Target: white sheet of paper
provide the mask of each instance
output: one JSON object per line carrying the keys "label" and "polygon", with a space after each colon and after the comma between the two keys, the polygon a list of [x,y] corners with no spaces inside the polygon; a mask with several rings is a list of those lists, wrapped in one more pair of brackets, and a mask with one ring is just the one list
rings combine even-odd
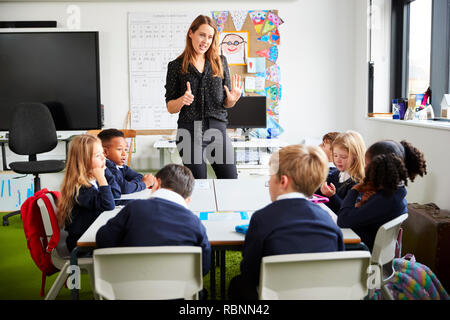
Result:
{"label": "white sheet of paper", "polygon": [[254,91],[256,87],[256,81],[255,77],[245,77],[245,91]]}
{"label": "white sheet of paper", "polygon": [[208,180],[196,180],[195,183],[195,189],[199,189],[204,190],[210,189],[210,185]]}
{"label": "white sheet of paper", "polygon": [[255,90],[258,91],[264,91],[265,89],[265,78],[263,77],[256,77],[255,80]]}

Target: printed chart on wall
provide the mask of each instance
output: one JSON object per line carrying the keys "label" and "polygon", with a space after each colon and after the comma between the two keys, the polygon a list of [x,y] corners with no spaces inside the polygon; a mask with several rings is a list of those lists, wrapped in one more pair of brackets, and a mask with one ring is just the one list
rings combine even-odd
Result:
{"label": "printed chart on wall", "polygon": [[34,194],[33,177],[32,175],[22,176],[16,174],[2,173],[0,176],[0,210],[5,212],[19,210],[21,206],[26,199]]}
{"label": "printed chart on wall", "polygon": [[181,54],[184,49],[186,34],[191,22],[200,13],[160,12],[153,13],[128,13],[129,49],[130,100],[131,120],[131,128],[136,129],[175,129],[178,116],[167,113],[165,99],[165,83],[168,63]]}

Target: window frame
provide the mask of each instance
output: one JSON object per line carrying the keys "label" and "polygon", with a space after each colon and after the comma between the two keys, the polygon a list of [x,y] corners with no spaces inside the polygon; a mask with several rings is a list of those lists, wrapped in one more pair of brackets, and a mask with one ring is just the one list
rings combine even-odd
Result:
{"label": "window frame", "polygon": [[[443,95],[450,92],[450,0],[432,0],[431,50],[430,61],[430,84],[432,91],[431,99],[435,117],[441,117],[441,102]],[[401,97],[409,98],[408,92],[409,48],[410,22],[410,5],[414,0],[392,0],[391,5],[390,74],[390,100]],[[369,81],[368,112],[373,113],[373,66],[369,60]],[[392,113],[392,106],[390,103],[389,109]],[[373,6],[371,0],[369,6]]]}

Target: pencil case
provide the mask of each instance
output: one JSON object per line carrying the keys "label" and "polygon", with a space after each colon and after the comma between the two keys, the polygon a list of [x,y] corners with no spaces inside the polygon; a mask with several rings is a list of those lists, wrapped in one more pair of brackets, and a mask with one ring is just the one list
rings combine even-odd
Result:
{"label": "pencil case", "polygon": [[325,203],[329,202],[329,199],[326,197],[315,194],[313,194],[313,197],[309,199],[308,200],[314,203]]}
{"label": "pencil case", "polygon": [[243,225],[238,225],[235,227],[235,231],[241,233],[245,235],[248,229],[249,225],[250,224],[245,224]]}

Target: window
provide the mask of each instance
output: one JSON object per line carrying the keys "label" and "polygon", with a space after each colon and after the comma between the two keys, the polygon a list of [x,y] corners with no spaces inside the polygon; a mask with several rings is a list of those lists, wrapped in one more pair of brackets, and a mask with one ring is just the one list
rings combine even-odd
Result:
{"label": "window", "polygon": [[[395,98],[407,98],[412,94],[425,93],[430,86],[432,91],[431,100],[436,118],[441,115],[440,105],[443,95],[450,92],[449,80],[450,70],[450,57],[449,53],[450,39],[450,0],[370,0],[369,16],[372,21],[369,36],[369,44],[370,60],[374,65],[373,78],[369,80],[369,112],[382,113],[391,111],[391,101]],[[377,18],[376,13],[381,13],[382,18]],[[378,21],[375,25],[373,20]],[[371,95],[371,84],[373,89]],[[371,73],[369,68],[369,78]]]}
{"label": "window", "polygon": [[415,0],[410,4],[409,35],[409,46],[408,69],[408,97],[412,94],[420,94],[425,93],[430,85],[430,68],[431,46],[431,26],[432,0]]}

